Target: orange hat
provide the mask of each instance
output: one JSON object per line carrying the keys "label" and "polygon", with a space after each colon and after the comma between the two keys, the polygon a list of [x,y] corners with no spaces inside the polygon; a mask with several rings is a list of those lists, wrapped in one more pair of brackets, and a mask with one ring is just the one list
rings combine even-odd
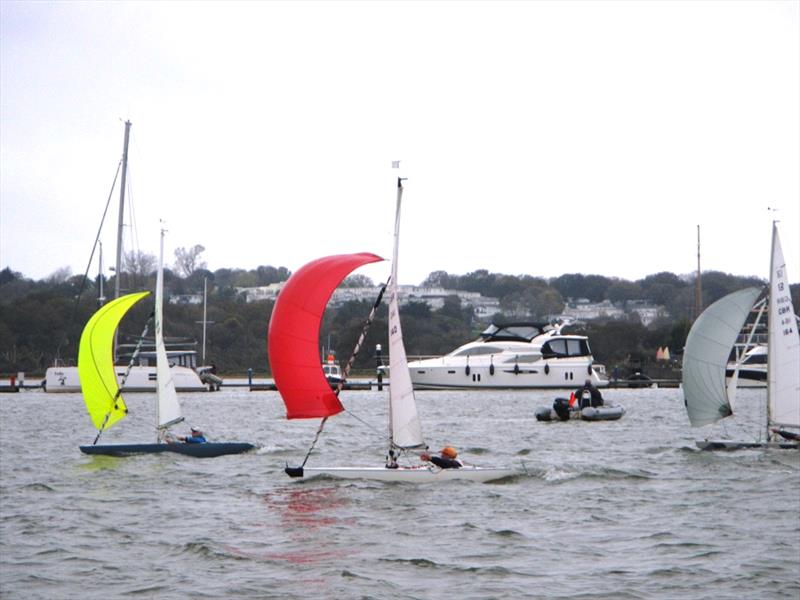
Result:
{"label": "orange hat", "polygon": [[457,453],[456,449],[450,446],[448,446],[443,448],[440,452],[442,455],[446,457],[451,459],[455,459],[456,458],[458,453]]}

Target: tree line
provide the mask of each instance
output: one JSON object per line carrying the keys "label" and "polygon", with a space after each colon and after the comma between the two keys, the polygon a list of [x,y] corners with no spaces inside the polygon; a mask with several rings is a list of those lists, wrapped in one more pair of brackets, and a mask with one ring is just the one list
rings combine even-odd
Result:
{"label": "tree line", "polygon": [[[502,312],[492,319],[497,322],[528,320],[541,321],[562,311],[568,298],[585,298],[593,302],[608,300],[617,303],[640,301],[665,306],[669,315],[645,327],[634,313],[625,320],[595,320],[567,330],[588,335],[596,360],[622,372],[653,361],[658,347],[668,346],[673,355],[680,352],[695,315],[695,277],[662,272],[634,281],[597,275],[567,274],[548,279],[524,275],[518,276],[477,270],[462,276],[434,271],[420,285],[468,291],[499,298]],[[23,371],[35,377],[57,361],[75,365],[81,330],[98,306],[100,280],[61,272],[37,282],[7,268],[0,272],[0,375]],[[237,287],[256,287],[287,280],[291,273],[284,267],[260,266],[255,269],[221,269],[210,272],[198,258],[202,246],[187,251],[189,262],[164,271],[166,295],[201,293],[208,284],[206,362],[214,362],[222,374],[244,374],[249,369],[260,376],[269,372],[266,337],[273,301],[247,303],[235,292]],[[450,296],[436,311],[423,303],[411,303],[400,308],[408,355],[441,355],[476,337],[489,324],[476,318],[470,306],[463,306],[457,296]],[[338,358],[347,360],[372,303],[352,301],[326,311],[321,333],[320,346],[329,344]],[[168,338],[192,339],[201,342],[203,306],[195,304],[171,304],[165,307],[165,332]],[[765,280],[706,271],[702,275],[703,307],[744,286],[766,284]],[[375,367],[374,349],[378,343],[387,348],[387,308],[383,303],[367,335],[365,346],[354,367],[368,371]],[[152,299],[137,304],[120,325],[122,337],[137,338],[152,309]],[[123,293],[155,288],[155,271],[145,273],[127,268],[120,274]],[[379,288],[363,275],[353,275],[343,285]],[[791,285],[795,307],[800,299],[800,284]],[[114,276],[102,280],[105,293],[114,288]]]}

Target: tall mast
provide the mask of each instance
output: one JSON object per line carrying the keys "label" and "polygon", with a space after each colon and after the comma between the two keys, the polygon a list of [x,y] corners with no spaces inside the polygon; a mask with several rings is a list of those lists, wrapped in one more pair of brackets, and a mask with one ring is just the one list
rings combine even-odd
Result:
{"label": "tall mast", "polygon": [[775,335],[772,335],[777,332],[777,311],[773,309],[776,306],[774,297],[775,293],[774,285],[775,271],[775,249],[777,230],[776,221],[772,221],[772,234],[770,250],[770,267],[768,300],[767,323],[767,390],[766,413],[766,440],[770,441],[770,427],[772,419],[771,409],[772,403],[772,397],[776,390],[776,380],[773,368],[773,364],[775,360]]}
{"label": "tall mast", "polygon": [[206,363],[205,359],[206,353],[206,330],[208,321],[207,320],[207,277],[204,277],[203,311],[202,348],[202,355],[201,364],[205,365]]}
{"label": "tall mast", "polygon": [[125,121],[125,127],[124,142],[122,162],[122,170],[119,207],[116,257],[115,270],[116,268],[115,287],[115,298],[120,297],[120,290],[121,268],[123,229],[124,225],[124,209],[128,156],[129,134],[131,125],[131,121]]}
{"label": "tall mast", "polygon": [[695,319],[698,318],[702,311],[702,299],[701,276],[700,253],[700,225],[697,225],[697,268],[695,292]]}
{"label": "tall mast", "polygon": [[102,246],[102,242],[98,242],[99,244],[99,255],[98,274],[99,290],[98,303],[101,308],[104,304],[106,299],[104,295],[103,284],[103,261]]}
{"label": "tall mast", "polygon": [[[120,194],[120,199],[118,221],[117,243],[115,269],[115,289],[114,298],[120,298],[121,269],[122,245],[124,220],[124,205],[126,182],[128,155],[129,133],[131,125],[131,121],[125,121],[125,127],[124,142],[122,162],[122,172]],[[117,331],[114,338],[113,352],[114,364],[117,360],[118,340],[119,332]]]}

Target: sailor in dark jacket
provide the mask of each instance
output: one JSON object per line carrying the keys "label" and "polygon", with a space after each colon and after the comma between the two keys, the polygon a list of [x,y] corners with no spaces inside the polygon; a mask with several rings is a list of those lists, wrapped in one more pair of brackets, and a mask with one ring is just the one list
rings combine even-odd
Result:
{"label": "sailor in dark jacket", "polygon": [[452,446],[446,446],[440,452],[440,456],[432,456],[427,453],[423,453],[420,455],[420,459],[431,463],[443,469],[459,468],[464,465],[457,458],[457,451]]}
{"label": "sailor in dark jacket", "polygon": [[596,407],[603,406],[604,402],[603,398],[598,388],[592,384],[591,379],[587,378],[584,384],[584,386],[575,391],[575,395],[579,400],[579,408],[585,408],[589,406]]}
{"label": "sailor in dark jacket", "polygon": [[191,435],[187,436],[178,436],[178,439],[186,443],[206,443],[207,441],[202,431],[196,428],[191,428]]}

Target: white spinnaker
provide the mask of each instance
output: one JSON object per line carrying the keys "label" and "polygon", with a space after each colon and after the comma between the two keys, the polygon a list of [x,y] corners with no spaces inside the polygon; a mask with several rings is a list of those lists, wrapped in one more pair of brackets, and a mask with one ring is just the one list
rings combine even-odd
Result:
{"label": "white spinnaker", "polygon": [[389,332],[390,383],[389,388],[390,401],[389,420],[390,432],[393,444],[399,447],[408,448],[425,446],[423,438],[403,341],[399,312],[397,286],[397,274],[401,204],[403,187],[400,179],[398,185],[393,255],[389,288],[389,318],[388,322]]}
{"label": "white spinnaker", "polygon": [[181,410],[171,370],[169,364],[163,336],[163,256],[164,232],[162,229],[158,271],[157,275],[155,309],[156,370],[157,374],[157,398],[156,411],[157,427],[162,430],[182,420]]}
{"label": "white spinnaker", "polygon": [[728,398],[725,380],[727,362],[736,339],[756,299],[761,292],[759,288],[751,287],[729,294],[711,305],[697,318],[688,335],[684,353],[682,382],[686,409],[691,424],[696,427],[710,424],[732,414]]}
{"label": "white spinnaker", "polygon": [[771,425],[800,427],[800,336],[795,313],[792,303],[786,267],[776,224],[773,224],[768,323],[769,330],[768,341],[768,390],[769,420]]}

